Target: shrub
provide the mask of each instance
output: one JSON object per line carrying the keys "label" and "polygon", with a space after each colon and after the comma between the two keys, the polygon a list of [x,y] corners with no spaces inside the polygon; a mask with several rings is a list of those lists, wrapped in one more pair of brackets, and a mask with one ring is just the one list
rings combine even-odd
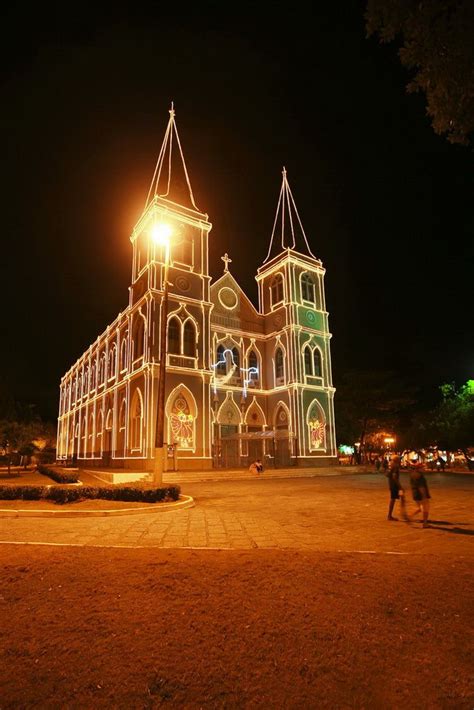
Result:
{"label": "shrub", "polygon": [[74,483],[78,482],[78,475],[73,473],[66,473],[60,469],[40,464],[37,466],[37,470],[42,474],[47,476],[51,478],[58,483],[66,484],[69,483]]}
{"label": "shrub", "polygon": [[24,486],[0,486],[0,499],[7,500],[38,500],[47,496],[48,488],[41,486]]}
{"label": "shrub", "polygon": [[74,487],[50,486],[0,486],[0,499],[7,500],[33,500],[46,499],[51,500],[58,504],[64,504],[86,499],[100,499],[131,502],[156,503],[170,500],[174,501],[178,500],[181,492],[180,485],[174,485],[161,488],[151,487],[116,487],[94,487],[90,486]]}
{"label": "shrub", "polygon": [[76,502],[82,498],[82,492],[80,488],[73,488],[51,487],[48,492],[47,498],[53,501],[58,504],[63,504],[67,503]]}

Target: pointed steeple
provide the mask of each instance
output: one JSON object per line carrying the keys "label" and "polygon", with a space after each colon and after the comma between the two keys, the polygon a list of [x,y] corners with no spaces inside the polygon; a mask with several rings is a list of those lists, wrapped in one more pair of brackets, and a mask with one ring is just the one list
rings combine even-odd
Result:
{"label": "pointed steeple", "polygon": [[[174,104],[172,101],[169,111],[169,119],[164,138],[159,154],[145,205],[144,212],[155,197],[162,197],[181,205],[199,211],[195,202],[176,124]],[[177,151],[174,145],[174,139],[177,145]]]}
{"label": "pointed steeple", "polygon": [[298,251],[299,253],[308,255],[316,259],[310,248],[288,181],[286,168],[283,166],[282,175],[282,182],[268,253],[263,263],[265,264],[269,259],[288,249]]}

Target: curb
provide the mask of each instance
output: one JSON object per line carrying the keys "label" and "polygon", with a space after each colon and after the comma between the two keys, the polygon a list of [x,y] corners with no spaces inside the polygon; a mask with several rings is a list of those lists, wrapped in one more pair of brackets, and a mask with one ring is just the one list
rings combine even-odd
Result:
{"label": "curb", "polygon": [[0,509],[0,517],[5,518],[33,517],[50,518],[65,518],[119,516],[125,515],[150,514],[190,508],[195,506],[195,502],[192,496],[180,495],[180,499],[174,502],[150,504],[146,507],[103,510],[61,510],[55,511],[51,510],[27,509]]}

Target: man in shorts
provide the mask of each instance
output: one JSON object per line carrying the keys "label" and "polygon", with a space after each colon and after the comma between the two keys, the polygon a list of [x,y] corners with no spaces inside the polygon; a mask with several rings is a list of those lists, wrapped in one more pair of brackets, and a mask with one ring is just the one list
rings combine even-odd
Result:
{"label": "man in shorts", "polygon": [[406,521],[407,517],[405,507],[404,491],[399,478],[401,461],[400,456],[396,455],[392,459],[388,468],[385,474],[387,476],[390,494],[389,509],[387,519],[391,521],[399,520],[393,516],[393,512],[396,501],[400,499],[400,510],[403,517]]}
{"label": "man in shorts", "polygon": [[422,465],[420,461],[415,461],[410,463],[410,482],[412,490],[413,499],[418,507],[413,516],[422,511],[423,528],[428,528],[428,519],[430,504],[430,495],[427,483],[421,469]]}

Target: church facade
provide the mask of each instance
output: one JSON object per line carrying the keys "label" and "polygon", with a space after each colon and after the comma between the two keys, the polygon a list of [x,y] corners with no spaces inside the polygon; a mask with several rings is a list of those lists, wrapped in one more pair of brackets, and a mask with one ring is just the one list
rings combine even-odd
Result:
{"label": "church facade", "polygon": [[[329,330],[324,287],[325,268],[311,251],[290,188],[285,169],[267,257],[256,273],[259,308],[255,307],[231,273],[231,259],[225,253],[223,274],[214,282],[209,274],[208,241],[212,226],[207,215],[196,208],[172,109],[145,208],[131,235],[133,255],[128,305],[73,365],[61,380],[57,451],[58,460],[76,460],[80,466],[153,470],[159,370],[165,366],[165,403],[164,438],[169,448],[169,465],[181,470],[200,470],[246,466],[259,457],[266,466],[316,466],[337,461]],[[157,226],[168,230],[169,248],[152,239]],[[160,343],[161,321],[166,320],[166,337]],[[168,263],[168,298],[164,300],[166,267]],[[171,169],[177,159],[182,181]],[[185,190],[173,192],[175,184]]]}

